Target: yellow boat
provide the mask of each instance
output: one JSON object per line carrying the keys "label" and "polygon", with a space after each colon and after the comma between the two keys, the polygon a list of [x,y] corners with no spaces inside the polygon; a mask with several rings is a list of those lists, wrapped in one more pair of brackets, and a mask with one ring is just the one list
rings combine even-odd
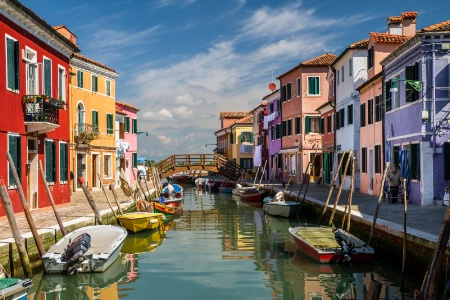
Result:
{"label": "yellow boat", "polygon": [[165,235],[163,230],[154,230],[149,234],[146,232],[142,232],[134,234],[128,236],[123,245],[121,251],[122,253],[133,254],[137,254],[147,252],[151,252],[155,250],[158,246],[162,244],[163,239]]}
{"label": "yellow boat", "polygon": [[145,230],[149,230],[158,228],[162,226],[165,218],[164,214],[160,213],[140,212],[134,212],[130,213],[127,213],[123,215],[118,216],[118,220],[123,227],[132,232],[137,232]]}

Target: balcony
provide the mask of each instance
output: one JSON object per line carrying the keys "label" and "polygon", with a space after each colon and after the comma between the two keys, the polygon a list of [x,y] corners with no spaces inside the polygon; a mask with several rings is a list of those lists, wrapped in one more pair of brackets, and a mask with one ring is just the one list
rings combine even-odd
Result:
{"label": "balcony", "polygon": [[59,127],[59,109],[63,109],[65,105],[64,101],[59,100],[55,99],[42,95],[24,95],[22,99],[24,114],[24,123],[26,126],[27,132],[37,132],[37,134],[40,134],[52,131]]}
{"label": "balcony", "polygon": [[74,140],[78,143],[85,143],[85,144],[89,143],[93,140],[99,139],[100,135],[98,130],[98,126],[93,124],[81,123],[76,123],[74,127]]}

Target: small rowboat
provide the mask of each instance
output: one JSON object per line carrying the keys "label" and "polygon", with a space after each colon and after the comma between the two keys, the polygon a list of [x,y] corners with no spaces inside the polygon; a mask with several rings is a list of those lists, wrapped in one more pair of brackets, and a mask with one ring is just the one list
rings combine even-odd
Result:
{"label": "small rowboat", "polygon": [[158,202],[154,201],[156,202],[153,202],[154,210],[156,213],[162,213],[167,216],[168,215],[173,215],[175,211],[175,207],[172,205],[166,205],[162,203]]}
{"label": "small rowboat", "polygon": [[283,217],[288,218],[296,216],[300,209],[301,203],[293,201],[285,201],[284,197],[284,193],[281,191],[276,193],[274,197],[265,197],[263,201],[264,203],[263,207],[263,211],[268,214],[277,217]]}
{"label": "small rowboat", "polygon": [[177,184],[168,184],[162,191],[164,197],[167,198],[174,198],[179,199],[177,198],[182,198],[183,194],[183,187]]}
{"label": "small rowboat", "polygon": [[239,191],[239,195],[241,198],[241,200],[248,201],[261,201],[263,198],[263,191],[259,191],[257,187],[248,187],[243,191]]}
{"label": "small rowboat", "polygon": [[355,236],[341,229],[334,229],[330,227],[320,226],[301,226],[289,228],[289,233],[293,238],[297,246],[300,251],[314,260],[321,263],[339,263],[352,262],[356,263],[371,262],[374,257],[374,249]]}
{"label": "small rowboat", "polygon": [[234,182],[223,182],[219,187],[219,192],[222,193],[232,193],[233,189],[235,189],[236,185]]}
{"label": "small rowboat", "polygon": [[131,212],[133,213],[128,213],[121,215],[117,217],[121,225],[128,230],[133,232],[137,232],[145,230],[149,230],[158,228],[162,225],[165,218],[164,214],[160,213],[142,212]]}

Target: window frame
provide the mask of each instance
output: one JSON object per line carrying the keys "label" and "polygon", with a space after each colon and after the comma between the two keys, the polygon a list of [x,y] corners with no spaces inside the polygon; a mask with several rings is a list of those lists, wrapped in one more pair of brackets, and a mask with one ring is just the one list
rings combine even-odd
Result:
{"label": "window frame", "polygon": [[[320,96],[321,94],[321,87],[320,76],[307,76],[307,82],[308,86],[307,93],[308,96]],[[310,93],[310,89],[311,89],[310,85],[310,81],[313,79],[316,79],[313,81],[317,81],[313,84],[316,85],[318,86],[314,86],[315,93]]]}
{"label": "window frame", "polygon": [[107,96],[111,96],[111,80],[107,80],[106,78],[106,94]]}
{"label": "window frame", "polygon": [[137,135],[138,131],[137,130],[137,118],[132,118],[132,134]]}
{"label": "window frame", "polygon": [[367,147],[362,147],[361,150],[361,172],[366,174],[367,172]]}
{"label": "window frame", "polygon": [[[51,185],[55,184],[57,179],[56,170],[57,169],[56,162],[57,158],[56,151],[56,143],[54,140],[50,139],[45,139],[44,143],[44,147],[45,169],[45,178],[48,184]],[[48,145],[51,145],[51,152],[49,153]],[[48,170],[51,166],[52,170]],[[51,158],[52,161],[47,161]],[[53,157],[49,157],[50,154]]]}
{"label": "window frame", "polygon": [[58,66],[58,99],[65,102],[66,104],[66,70],[63,66],[59,65]]}
{"label": "window frame", "polygon": [[[22,172],[22,144],[21,137],[19,134],[15,133],[8,133],[7,136],[7,148],[13,160],[18,174],[19,180],[21,180]],[[8,175],[8,189],[17,189],[17,185],[13,176],[11,169],[9,165],[9,161],[7,161]],[[17,140],[17,145],[15,153],[12,154],[11,143],[11,138],[13,138]]]}
{"label": "window frame", "polygon": [[94,74],[92,74],[91,77],[91,88],[92,92],[94,92],[98,93],[98,76]]}
{"label": "window frame", "polygon": [[104,153],[103,156],[103,175],[104,179],[112,179],[113,175],[112,168],[112,154],[106,153]]}
{"label": "window frame", "polygon": [[[41,94],[48,96],[52,98],[53,87],[52,82],[52,60],[49,58],[44,56],[43,58],[42,67],[42,75],[43,73],[42,80],[42,89],[43,93]],[[48,71],[46,68],[46,62],[48,62]]]}
{"label": "window frame", "polygon": [[[24,52],[24,56],[26,56],[22,59],[25,61],[26,65],[25,71],[26,83],[26,94],[31,95],[36,95],[40,94],[39,91],[39,75],[37,59],[37,51],[27,46],[25,46]],[[34,82],[33,86],[31,86],[30,79],[31,79],[30,74],[30,69],[34,67]],[[28,53],[32,54],[31,58],[28,57]]]}
{"label": "window frame", "polygon": [[[60,141],[59,144],[59,182],[62,183],[67,183],[69,180],[68,174],[69,170],[68,163],[69,163],[69,159],[68,154],[69,156],[69,150],[67,142],[63,141]],[[62,150],[65,146],[65,163],[62,163],[63,158],[62,155]]]}
{"label": "window frame", "polygon": [[114,125],[113,114],[109,113],[106,113],[106,124],[107,134],[114,134]]}
{"label": "window frame", "polygon": [[296,96],[299,97],[301,96],[301,77],[299,77],[296,79],[297,91]]}
{"label": "window frame", "polygon": [[84,71],[83,71],[79,69],[77,71],[77,87],[80,88],[84,88]]}
{"label": "window frame", "polygon": [[[6,89],[15,93],[19,93],[20,87],[20,66],[19,41],[11,36],[6,34],[5,37],[5,53],[6,67],[5,65],[6,73]],[[8,49],[10,46],[9,45],[12,41],[12,49]]]}

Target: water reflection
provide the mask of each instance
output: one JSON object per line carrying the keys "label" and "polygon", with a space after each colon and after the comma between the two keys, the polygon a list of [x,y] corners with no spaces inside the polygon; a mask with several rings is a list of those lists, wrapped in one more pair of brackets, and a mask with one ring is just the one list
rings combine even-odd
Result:
{"label": "water reflection", "polygon": [[147,299],[150,295],[155,299],[220,299],[364,299],[369,283],[374,278],[384,283],[384,288],[381,297],[387,299],[400,298],[397,287],[375,270],[374,265],[348,264],[333,265],[316,263],[300,253],[287,230],[290,226],[296,226],[309,220],[277,218],[263,214],[261,204],[242,202],[239,198],[229,194],[210,193],[185,186],[183,213],[178,218],[167,220],[164,231],[143,232],[129,235],[122,248],[122,255],[105,273],[91,274],[78,274],[74,276],[50,275],[43,274],[42,294],[35,299]]}

